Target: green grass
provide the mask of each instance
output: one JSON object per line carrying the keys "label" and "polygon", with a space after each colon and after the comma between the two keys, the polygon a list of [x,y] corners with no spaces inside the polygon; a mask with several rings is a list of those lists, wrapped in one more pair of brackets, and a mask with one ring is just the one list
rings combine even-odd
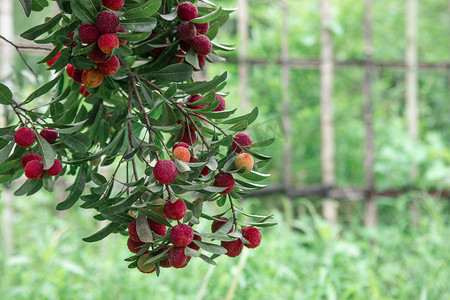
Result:
{"label": "green grass", "polygon": [[[445,199],[419,198],[420,216],[417,228],[412,228],[408,211],[409,197],[394,199],[379,199],[380,226],[374,230],[362,227],[360,204],[355,204],[351,215],[343,218],[342,227],[334,228],[316,215],[312,203],[307,200],[299,200],[297,204],[304,206],[309,213],[294,220],[294,231],[285,223],[281,212],[277,212],[276,218],[280,225],[263,230],[263,242],[259,248],[248,251],[247,261],[242,261],[243,255],[235,259],[225,257],[218,259],[218,267],[212,267],[198,259],[193,259],[187,268],[181,270],[163,269],[160,276],[142,274],[135,269],[129,270],[123,259],[129,256],[125,237],[114,235],[99,243],[88,244],[80,239],[94,232],[98,226],[88,212],[75,208],[59,217],[53,211],[53,199],[49,199],[47,193],[30,198],[16,198],[14,204],[15,251],[13,256],[5,258],[4,247],[0,248],[0,299],[200,299],[198,294],[205,292],[203,299],[224,299],[238,273],[238,263],[244,263],[244,269],[239,279],[234,299],[258,300],[299,299],[449,299],[450,251],[449,202]],[[258,200],[249,200],[243,205],[253,212],[262,213],[271,209],[271,205]]]}

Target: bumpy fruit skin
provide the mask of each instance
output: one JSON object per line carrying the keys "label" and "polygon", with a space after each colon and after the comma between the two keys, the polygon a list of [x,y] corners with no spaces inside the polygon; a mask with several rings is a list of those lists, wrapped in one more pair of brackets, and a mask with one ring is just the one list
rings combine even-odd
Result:
{"label": "bumpy fruit skin", "polygon": [[119,41],[118,36],[112,33],[101,34],[97,41],[97,44],[101,51],[107,54],[110,54],[114,48],[118,48],[119,46]]}
{"label": "bumpy fruit skin", "polygon": [[187,264],[189,262],[188,258],[185,254],[185,247],[173,247],[168,253],[168,260],[171,266],[178,269],[179,268],[184,268]]}
{"label": "bumpy fruit skin", "polygon": [[166,204],[164,208],[164,211],[165,215],[168,219],[175,220],[179,220],[183,218],[187,210],[187,207],[183,200],[179,199],[173,203],[169,200]]}
{"label": "bumpy fruit skin", "polygon": [[112,10],[116,10],[115,11],[119,10],[123,7],[124,3],[124,0],[102,0],[102,4],[106,7]]}
{"label": "bumpy fruit skin", "polygon": [[212,44],[210,40],[207,36],[203,35],[197,35],[192,41],[192,46],[194,50],[197,54],[205,56],[206,55],[210,53],[212,49]]}
{"label": "bumpy fruit skin", "polygon": [[52,167],[47,170],[46,169],[46,173],[52,176],[56,176],[60,174],[62,171],[62,163],[57,159],[55,159],[53,164]]}
{"label": "bumpy fruit skin", "polygon": [[185,224],[180,224],[173,227],[170,233],[169,238],[175,247],[183,247],[187,246],[192,242],[194,237],[194,233],[193,228]]}
{"label": "bumpy fruit skin", "polygon": [[235,181],[232,175],[228,173],[223,172],[219,172],[215,177],[214,186],[219,187],[228,187],[223,191],[218,193],[221,194],[228,194],[232,192],[235,186]]}
{"label": "bumpy fruit skin", "polygon": [[14,136],[14,139],[17,145],[21,147],[26,147],[31,146],[34,142],[36,138],[34,131],[26,127],[20,127],[16,132]]}
{"label": "bumpy fruit skin", "polygon": [[71,64],[68,64],[66,68],[67,75],[71,78],[73,78],[73,72],[75,67]]}
{"label": "bumpy fruit skin", "polygon": [[251,243],[247,244],[245,244],[243,245],[249,248],[255,248],[259,246],[261,242],[262,236],[260,232],[257,228],[253,227],[246,227],[241,230],[243,237],[249,241]]}
{"label": "bumpy fruit skin", "polygon": [[60,52],[58,52],[56,56],[50,60],[45,63],[50,67],[53,65],[60,56]]}
{"label": "bumpy fruit skin", "polygon": [[210,170],[209,167],[205,166],[202,170],[200,174],[203,176],[204,176],[208,175]]}
{"label": "bumpy fruit skin", "polygon": [[150,229],[156,234],[158,235],[165,236],[167,231],[167,230],[166,226],[155,221],[151,219],[147,219]]}
{"label": "bumpy fruit skin", "polygon": [[146,261],[152,257],[149,253],[145,254],[144,254],[138,259],[137,264],[137,268],[143,273],[153,273],[156,269],[156,265],[155,263],[145,264]]}
{"label": "bumpy fruit skin", "polygon": [[28,154],[23,157],[21,163],[22,163],[22,167],[25,168],[26,164],[31,161],[34,160],[41,161],[42,159],[40,155],[31,153],[32,154]]}
{"label": "bumpy fruit skin", "polygon": [[72,75],[74,76],[72,77],[74,81],[81,84],[82,82],[82,78],[83,70],[82,70],[75,68],[74,69]]}
{"label": "bumpy fruit skin", "polygon": [[195,25],[197,29],[197,33],[203,35],[205,35],[209,30],[209,26],[210,28],[209,22],[205,23],[197,23],[193,25]]}
{"label": "bumpy fruit skin", "polygon": [[82,42],[90,45],[96,42],[100,35],[100,33],[96,26],[85,23],[83,24],[82,24],[78,30],[79,37]]}
{"label": "bumpy fruit skin", "polygon": [[188,246],[186,246],[190,248],[198,251],[201,248],[196,244],[194,242],[194,240],[201,241],[202,241],[202,240],[201,236],[195,233],[194,234],[193,240]]}
{"label": "bumpy fruit skin", "polygon": [[183,147],[188,149],[189,147],[189,145],[188,144],[183,142],[178,142],[180,143],[175,144],[172,149],[172,151],[176,149],[178,147]]}
{"label": "bumpy fruit skin", "polygon": [[[165,268],[170,268],[171,266],[169,261],[168,258],[166,258],[158,262],[159,266]],[[160,250],[157,254],[159,254],[172,247],[168,246],[167,244],[165,247]]]}
{"label": "bumpy fruit skin", "polygon": [[79,91],[82,96],[86,98],[87,97],[91,94],[87,91],[85,86],[83,85],[81,85]]}
{"label": "bumpy fruit skin", "polygon": [[170,160],[159,160],[155,165],[154,170],[153,168],[153,173],[156,180],[163,184],[169,184],[174,181],[178,173],[178,171],[174,162]]}
{"label": "bumpy fruit skin", "polygon": [[242,252],[244,243],[240,239],[236,239],[238,240],[228,242],[224,241],[221,242],[221,246],[225,248],[227,251],[226,255],[230,257],[235,257],[239,255]]}
{"label": "bumpy fruit skin", "polygon": [[116,33],[119,29],[120,25],[120,21],[118,17],[114,12],[108,11],[103,11],[99,13],[99,14],[96,21],[96,26],[100,33],[104,34],[105,33]]}
{"label": "bumpy fruit skin", "polygon": [[245,174],[249,173],[253,169],[254,161],[253,157],[248,153],[240,153],[237,157],[235,161],[235,165],[237,169],[241,169],[239,168],[244,167],[246,168],[243,174]]}
{"label": "bumpy fruit skin", "polygon": [[109,57],[109,55],[105,53],[96,45],[95,46],[88,54],[87,54],[90,60],[95,63],[103,63],[107,61]]}
{"label": "bumpy fruit skin", "polygon": [[102,83],[103,79],[103,74],[101,73],[97,70],[93,68],[91,68],[91,69],[83,71],[82,77],[82,81],[85,86],[88,87],[93,88],[97,87]]}
{"label": "bumpy fruit skin", "polygon": [[97,68],[102,74],[106,76],[110,76],[115,75],[118,71],[120,67],[120,63],[118,58],[114,54],[109,60],[104,63],[101,63],[97,64]]}
{"label": "bumpy fruit skin", "polygon": [[133,219],[128,225],[128,231],[130,238],[136,242],[142,242],[139,237],[137,233],[136,226],[136,219]]}
{"label": "bumpy fruit skin", "polygon": [[233,149],[236,153],[240,153],[243,151],[242,150],[238,145],[238,144],[242,146],[242,148],[249,149],[251,149],[251,147],[247,147],[253,143],[251,137],[244,133],[237,133],[233,139],[232,147]]}
{"label": "bumpy fruit skin", "polygon": [[201,109],[207,107],[207,105],[198,105],[200,106],[191,105],[188,103],[193,103],[201,99],[203,97],[200,95],[193,95],[189,97],[188,96],[187,103],[187,107],[191,109]]}
{"label": "bumpy fruit skin", "polygon": [[226,102],[223,96],[222,96],[218,94],[216,94],[215,100],[220,102],[219,106],[215,109],[212,111],[224,111],[226,107]]}
{"label": "bumpy fruit skin", "polygon": [[180,43],[179,45],[182,51],[183,50],[184,52],[188,52],[190,50],[191,46],[191,42],[185,42],[181,40],[180,39]]}
{"label": "bumpy fruit skin", "polygon": [[133,253],[137,253],[141,250],[141,246],[142,246],[146,243],[141,242],[137,242],[130,238],[128,238],[127,243],[128,249]]}
{"label": "bumpy fruit skin", "polygon": [[36,160],[31,160],[33,161],[28,162],[25,167],[24,169],[25,173],[25,176],[30,179],[37,179],[42,177],[44,171],[43,166],[43,165],[40,161]]}
{"label": "bumpy fruit skin", "polygon": [[152,206],[150,209],[154,212],[158,213],[159,215],[164,216],[164,209],[166,202],[167,201],[161,198],[159,198],[152,202],[152,204],[156,204],[159,206]]}
{"label": "bumpy fruit skin", "polygon": [[197,7],[193,4],[189,2],[184,2],[180,4],[177,9],[177,14],[180,19],[184,21],[189,21],[193,19],[198,17],[198,11]]}
{"label": "bumpy fruit skin", "polygon": [[190,161],[191,156],[190,152],[187,148],[181,147],[177,147],[174,151],[173,149],[173,154],[174,158],[175,158],[186,163]]}
{"label": "bumpy fruit skin", "polygon": [[206,57],[202,55],[196,55],[198,56],[199,68],[200,69],[196,69],[194,66],[194,71],[198,71],[202,70],[205,67],[206,63]]}
{"label": "bumpy fruit skin", "polygon": [[197,34],[197,30],[194,24],[187,22],[189,21],[185,21],[181,23],[180,23],[177,29],[177,35],[181,41],[183,41],[187,43],[189,43],[193,41]]}
{"label": "bumpy fruit skin", "polygon": [[57,131],[52,130],[50,130],[55,128],[48,128],[46,129],[41,130],[40,135],[48,142],[57,140],[59,136]]}
{"label": "bumpy fruit skin", "polygon": [[[229,219],[225,217],[220,217],[219,219],[222,221],[216,220],[214,220],[211,226],[211,232],[214,233],[222,227]],[[230,229],[228,233],[232,232],[233,228],[234,227],[230,228]]]}

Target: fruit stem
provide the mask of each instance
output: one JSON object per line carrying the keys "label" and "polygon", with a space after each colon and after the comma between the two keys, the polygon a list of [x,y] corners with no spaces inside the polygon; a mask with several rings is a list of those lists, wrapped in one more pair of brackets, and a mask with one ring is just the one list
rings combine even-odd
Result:
{"label": "fruit stem", "polygon": [[233,221],[235,228],[236,231],[238,227],[237,226],[237,221],[236,214],[234,206],[231,195],[229,193],[228,195],[231,207],[233,217]]}

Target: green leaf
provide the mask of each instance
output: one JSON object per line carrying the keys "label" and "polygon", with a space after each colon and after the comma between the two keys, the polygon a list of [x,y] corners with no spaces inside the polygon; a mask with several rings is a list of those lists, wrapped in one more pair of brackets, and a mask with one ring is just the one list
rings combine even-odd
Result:
{"label": "green leaf", "polygon": [[138,236],[141,241],[145,243],[149,243],[153,242],[154,238],[153,237],[152,231],[149,226],[149,224],[147,220],[143,215],[139,214],[137,217],[136,222],[136,229]]}
{"label": "green leaf", "polygon": [[254,143],[250,145],[253,148],[260,147],[264,147],[269,146],[274,143],[275,139],[276,138],[271,138],[260,142]]}
{"label": "green leaf", "polygon": [[50,192],[53,192],[54,182],[52,176],[51,176],[45,172],[44,172],[42,181],[45,189],[46,190]]}
{"label": "green leaf", "polygon": [[42,155],[43,160],[44,170],[46,170],[52,167],[54,163],[54,161],[56,157],[56,153],[53,148],[40,134],[36,134],[37,140],[37,142],[40,148]]}
{"label": "green leaf", "polygon": [[244,120],[236,124],[229,128],[227,129],[230,131],[236,131],[238,132],[246,130],[248,128],[248,124],[247,120]]}
{"label": "green leaf", "polygon": [[193,23],[206,23],[214,20],[218,17],[219,17],[222,11],[222,8],[220,7],[218,8],[212,12],[206,15],[192,19],[190,22]]}
{"label": "green leaf", "polygon": [[219,44],[212,41],[213,49],[215,49],[225,51],[234,51],[235,49],[235,48]]}
{"label": "green leaf", "polygon": [[27,17],[29,17],[32,9],[32,0],[20,0],[20,2],[22,6]]}
{"label": "green leaf", "polygon": [[121,21],[120,24],[124,29],[134,32],[146,32],[151,31],[155,28],[157,24],[157,20],[154,18],[149,17],[151,18],[144,18],[126,19]]}
{"label": "green leaf", "polygon": [[35,11],[42,11],[44,8],[49,6],[48,1],[49,0],[33,0],[32,3],[32,10]]}
{"label": "green leaf", "polygon": [[262,227],[268,227],[275,226],[279,223],[274,222],[270,222],[258,223],[251,222],[247,224],[251,225],[249,226]]}
{"label": "green leaf", "polygon": [[214,266],[216,266],[217,265],[215,261],[211,258],[203,254],[201,254],[200,257],[201,259],[210,264]]}
{"label": "green leaf", "polygon": [[57,210],[66,210],[72,207],[80,197],[84,189],[86,181],[86,164],[83,164],[80,168],[78,172],[78,174],[72,186],[70,187],[71,191],[69,195],[66,200],[58,204],[56,207]]}
{"label": "green leaf", "polygon": [[21,196],[25,195],[36,188],[36,186],[42,185],[42,181],[41,183],[39,179],[27,179],[23,185],[17,190],[14,193],[15,196]]}
{"label": "green leaf", "polygon": [[40,25],[34,27],[26,31],[20,35],[22,37],[29,40],[33,40],[35,39],[46,32],[50,30],[56,25],[57,25],[60,20],[62,17],[62,12],[51,19],[47,22]]}
{"label": "green leaf", "polygon": [[208,105],[214,102],[215,101],[215,97],[216,95],[214,91],[211,91],[211,92],[207,94],[198,100],[194,102],[188,104],[194,106]]}
{"label": "green leaf", "polygon": [[139,4],[137,7],[127,10],[123,16],[126,19],[145,17],[151,16],[155,14],[159,9],[161,5],[161,0],[150,0],[143,4]]}
{"label": "green leaf", "polygon": [[268,178],[268,177],[272,175],[268,174],[259,173],[255,171],[251,171],[251,172],[246,174],[240,173],[239,174],[239,175],[248,180],[253,181],[261,181]]}
{"label": "green leaf", "polygon": [[88,242],[95,242],[103,239],[109,235],[110,234],[117,230],[120,225],[121,224],[115,223],[110,223],[99,231],[95,233],[88,237],[82,239],[83,241]]}
{"label": "green leaf", "polygon": [[100,186],[101,186],[106,183],[107,183],[107,179],[102,175],[96,172],[92,172],[90,175],[92,181],[96,184]]}
{"label": "green leaf", "polygon": [[0,150],[0,164],[1,164],[7,160],[15,144],[14,142],[9,142],[9,144]]}
{"label": "green leaf", "polygon": [[150,72],[145,74],[146,75],[153,78],[172,82],[182,82],[187,80],[191,78],[193,70],[192,67],[186,64],[174,64],[166,67],[160,70],[154,72]]}
{"label": "green leaf", "polygon": [[172,12],[168,14],[164,14],[160,15],[161,18],[168,21],[172,21],[176,19],[177,17],[177,11],[175,10],[173,11]]}
{"label": "green leaf", "polygon": [[52,80],[41,87],[35,91],[23,102],[20,104],[22,105],[26,104],[30,102],[36,98],[46,93],[56,86],[58,82],[62,77],[62,75],[64,72],[62,71]]}
{"label": "green leaf", "polygon": [[10,90],[7,86],[1,83],[0,84],[0,102],[1,104],[8,105],[14,103],[13,98],[12,92]]}
{"label": "green leaf", "polygon": [[223,247],[215,244],[203,242],[195,240],[192,241],[202,249],[208,252],[215,254],[226,254],[227,252],[227,250]]}
{"label": "green leaf", "polygon": [[109,207],[104,208],[101,212],[107,214],[118,214],[125,211],[130,208],[130,206],[140,198],[145,191],[145,189],[139,188],[137,188],[126,198],[116,203]]}
{"label": "green leaf", "polygon": [[235,109],[231,109],[233,110],[228,110],[213,112],[202,112],[202,114],[206,117],[208,117],[214,119],[223,119],[227,118],[231,115],[237,110]]}
{"label": "green leaf", "polygon": [[138,212],[141,214],[142,214],[148,218],[159,223],[169,227],[172,227],[172,225],[165,219],[160,215],[159,214],[152,211],[150,211],[147,209],[143,209]]}
{"label": "green leaf", "polygon": [[95,3],[94,5],[95,0],[70,0],[71,7],[75,16],[83,22],[91,24],[91,25],[96,23],[96,19],[97,15],[98,12]]}
{"label": "green leaf", "polygon": [[245,120],[248,122],[248,126],[249,125],[255,121],[259,113],[258,107],[255,107],[250,113],[242,116],[231,119],[225,120],[220,123],[225,124],[235,124]]}
{"label": "green leaf", "polygon": [[227,72],[225,72],[219,76],[213,77],[215,78],[210,81],[200,81],[195,83],[189,84],[181,84],[177,85],[178,88],[184,91],[189,95],[202,94],[209,92],[213,90],[227,78]]}

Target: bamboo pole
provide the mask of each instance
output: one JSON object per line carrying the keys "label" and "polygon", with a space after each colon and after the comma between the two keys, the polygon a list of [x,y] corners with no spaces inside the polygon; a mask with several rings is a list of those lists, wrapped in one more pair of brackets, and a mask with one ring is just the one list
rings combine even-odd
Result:
{"label": "bamboo pole", "polygon": [[[334,70],[332,37],[328,25],[331,21],[331,0],[321,0],[321,64],[320,68],[321,80],[320,94],[321,110],[321,136],[322,144],[321,151],[322,173],[322,185],[332,187],[335,183],[335,166],[334,162],[335,150],[334,136],[333,113],[333,103],[332,99],[333,93],[333,74]],[[323,204],[322,211],[324,218],[333,224],[337,224],[338,219],[336,202],[330,199],[326,199]]]}
{"label": "bamboo pole", "polygon": [[375,153],[374,140],[372,92],[373,70],[371,62],[373,59],[373,49],[372,28],[373,18],[372,14],[373,4],[373,0],[365,0],[364,28],[365,50],[366,61],[364,82],[363,86],[364,102],[364,118],[366,135],[365,136],[365,150],[364,167],[366,196],[365,211],[365,225],[371,227],[376,226],[377,222],[377,206],[376,199],[372,194],[374,187],[374,163]]}

